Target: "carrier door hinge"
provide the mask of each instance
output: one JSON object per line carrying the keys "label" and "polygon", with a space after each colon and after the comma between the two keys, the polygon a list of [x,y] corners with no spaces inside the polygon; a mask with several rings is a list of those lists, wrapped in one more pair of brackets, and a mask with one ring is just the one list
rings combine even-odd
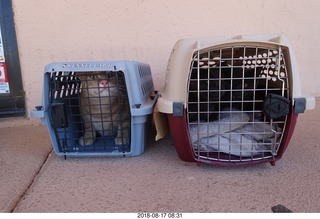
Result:
{"label": "carrier door hinge", "polygon": [[173,102],[173,106],[172,104],[173,110],[173,116],[180,116],[180,117],[184,115],[184,107],[183,102]]}
{"label": "carrier door hinge", "polygon": [[306,108],[306,98],[302,98],[304,97],[300,98],[294,98],[294,113],[304,113],[304,112]]}

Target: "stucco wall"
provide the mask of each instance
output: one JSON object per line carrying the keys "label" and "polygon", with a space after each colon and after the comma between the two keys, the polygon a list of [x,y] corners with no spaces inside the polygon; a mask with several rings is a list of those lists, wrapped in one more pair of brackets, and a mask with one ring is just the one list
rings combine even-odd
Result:
{"label": "stucco wall", "polygon": [[13,5],[24,87],[26,93],[28,110],[41,103],[43,72],[44,66],[50,62],[63,61],[80,61],[124,59],[142,61],[151,65],[154,80],[157,89],[161,89],[164,85],[165,74],[168,57],[174,44],[178,39],[191,37],[230,36],[241,34],[282,33],[287,35],[295,51],[301,76],[301,83],[304,91],[319,97],[320,75],[317,68],[320,48],[319,40],[320,32],[320,1],[316,0],[301,1],[297,0],[191,0],[80,0],[13,0]]}

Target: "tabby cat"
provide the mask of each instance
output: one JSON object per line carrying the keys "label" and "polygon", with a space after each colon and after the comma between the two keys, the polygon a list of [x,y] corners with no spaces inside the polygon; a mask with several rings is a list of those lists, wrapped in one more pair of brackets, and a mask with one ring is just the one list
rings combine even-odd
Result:
{"label": "tabby cat", "polygon": [[84,134],[79,140],[79,144],[83,146],[91,145],[95,142],[97,134],[103,136],[115,136],[115,144],[118,145],[129,144],[130,139],[130,112],[124,78],[123,74],[117,73],[95,72],[89,72],[85,73],[79,73],[77,74],[81,82],[80,112],[83,120]]}

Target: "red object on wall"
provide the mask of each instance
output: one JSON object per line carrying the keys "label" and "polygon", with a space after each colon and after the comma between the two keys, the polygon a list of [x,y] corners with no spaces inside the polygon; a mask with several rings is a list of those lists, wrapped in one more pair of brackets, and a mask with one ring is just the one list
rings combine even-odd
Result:
{"label": "red object on wall", "polygon": [[6,63],[0,63],[0,83],[8,82],[8,77]]}

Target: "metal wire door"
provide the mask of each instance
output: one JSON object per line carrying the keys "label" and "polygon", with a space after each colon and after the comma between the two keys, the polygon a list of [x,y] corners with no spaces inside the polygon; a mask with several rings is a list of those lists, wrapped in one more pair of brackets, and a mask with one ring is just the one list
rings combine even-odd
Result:
{"label": "metal wire door", "polygon": [[281,47],[264,47],[253,45],[236,45],[225,47],[198,51],[194,53],[189,72],[187,102],[187,121],[192,150],[196,159],[233,162],[267,159],[277,155],[286,126],[287,116],[290,108],[289,93],[289,72],[286,65],[286,57]]}
{"label": "metal wire door", "polygon": [[[128,103],[128,96],[123,72],[50,72],[50,85],[51,119],[59,145],[60,151],[65,152],[105,152],[120,151],[125,152],[130,151],[130,112],[128,107],[126,113],[123,106]],[[115,141],[118,132],[126,133],[129,139],[118,139],[123,142],[117,144]],[[85,138],[82,142],[80,138]],[[83,96],[84,92],[88,95]],[[113,93],[109,92],[114,89]],[[103,94],[107,92],[111,94]],[[124,124],[128,124],[124,128]]]}

